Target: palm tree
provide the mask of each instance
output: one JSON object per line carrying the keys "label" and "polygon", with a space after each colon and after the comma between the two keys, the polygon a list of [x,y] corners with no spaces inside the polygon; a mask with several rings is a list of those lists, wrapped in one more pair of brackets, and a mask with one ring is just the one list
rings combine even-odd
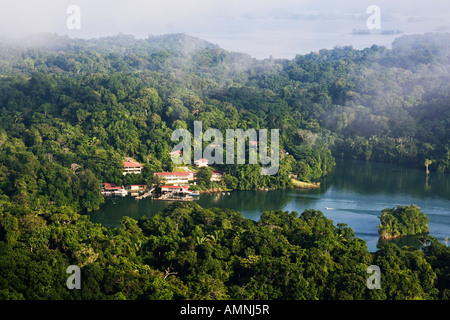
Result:
{"label": "palm tree", "polygon": [[77,175],[77,170],[78,170],[83,167],[81,167],[81,166],[75,163],[72,163],[71,165],[71,169],[75,175],[76,173]]}
{"label": "palm tree", "polygon": [[426,188],[430,188],[428,186],[428,176],[429,172],[428,167],[432,162],[432,160],[426,159],[425,160],[424,164],[426,167]]}
{"label": "palm tree", "polygon": [[13,116],[14,122],[15,123],[21,122],[23,120],[23,116],[22,112],[16,111]]}
{"label": "palm tree", "polygon": [[426,158],[424,164],[426,167],[426,174],[428,175],[429,173],[428,166],[434,161],[427,159]]}

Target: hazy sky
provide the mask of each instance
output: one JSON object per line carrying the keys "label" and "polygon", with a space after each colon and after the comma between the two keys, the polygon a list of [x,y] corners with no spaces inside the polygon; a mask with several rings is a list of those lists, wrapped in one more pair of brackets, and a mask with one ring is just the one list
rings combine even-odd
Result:
{"label": "hazy sky", "polygon": [[[246,52],[258,58],[265,58],[269,56],[288,58],[324,48],[332,48],[337,45],[352,45],[356,48],[362,48],[375,43],[388,46],[394,40],[394,36],[378,35],[358,36],[352,35],[353,29],[367,29],[366,22],[370,15],[366,11],[370,5],[378,5],[381,10],[381,30],[399,29],[407,34],[431,32],[450,32],[450,1],[446,0],[378,0],[350,0],[346,1],[338,0],[172,0],[157,1],[149,0],[129,0],[125,1],[99,0],[0,0],[0,35],[17,36],[37,32],[54,32],[75,37],[88,38],[115,35],[120,32],[146,38],[149,34],[186,33],[215,43],[228,50]],[[68,29],[66,22],[70,15],[66,12],[70,4],[80,7],[80,29]]]}

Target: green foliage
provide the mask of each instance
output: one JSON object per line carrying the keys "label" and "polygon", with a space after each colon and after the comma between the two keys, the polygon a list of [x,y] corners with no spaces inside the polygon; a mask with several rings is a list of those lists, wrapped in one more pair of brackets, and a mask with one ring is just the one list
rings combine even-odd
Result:
{"label": "green foliage", "polygon": [[380,224],[378,227],[378,231],[382,239],[387,239],[410,235],[423,234],[429,232],[428,224],[429,220],[425,213],[421,212],[420,208],[416,205],[409,206],[397,206],[397,208],[388,209],[384,209],[380,217]]}
{"label": "green foliage", "polygon": [[[313,53],[290,60],[256,60],[245,54],[231,53],[199,39],[179,34],[138,39],[125,35],[87,40],[45,35],[42,47],[2,42],[0,51],[0,299],[445,299],[449,298],[449,249],[435,240],[423,251],[384,245],[374,254],[368,252],[364,241],[355,238],[352,230],[342,223],[336,226],[320,212],[309,209],[301,214],[278,211],[264,213],[258,222],[245,219],[237,212],[225,209],[206,210],[192,203],[177,203],[153,217],[135,221],[125,217],[119,227],[110,229],[91,223],[85,213],[96,210],[103,201],[100,191],[100,182],[111,182],[117,185],[155,183],[153,172],[172,170],[173,164],[169,154],[173,146],[171,135],[176,128],[192,128],[194,121],[201,120],[205,129],[279,129],[282,154],[278,175],[262,177],[259,164],[216,166],[224,171],[223,184],[229,188],[242,190],[292,187],[290,172],[305,181],[316,180],[333,170],[335,156],[415,164],[422,169],[425,159],[430,160],[429,171],[450,172],[448,69],[449,58],[448,35],[407,36],[397,40],[391,50],[376,46],[362,50],[345,47]],[[380,230],[383,234],[398,235],[427,232],[426,220],[418,208],[409,206],[383,210]],[[66,269],[72,263],[82,267],[83,290],[70,291],[65,287]],[[369,290],[365,287],[366,267],[372,264],[380,265],[383,274],[381,290]],[[122,161],[128,155],[144,164],[143,174],[122,176]],[[199,175],[202,187],[209,187],[209,173],[201,168]]]}
{"label": "green foliage", "polygon": [[199,167],[196,173],[196,181],[199,185],[202,188],[206,188],[210,187],[211,183],[212,172],[211,168],[207,167]]}
{"label": "green foliage", "polygon": [[[349,299],[446,299],[448,293],[450,249],[435,239],[423,251],[384,243],[376,253],[368,252],[365,242],[355,237],[353,231],[344,224],[335,225],[319,211],[309,210],[302,213],[278,211],[265,212],[257,222],[242,217],[241,213],[227,209],[205,209],[194,203],[177,202],[150,218],[143,218],[138,221],[125,217],[118,228],[107,229],[68,208],[58,211],[49,211],[37,216],[32,212],[11,204],[2,207],[0,215],[0,298],[5,299],[159,299]],[[81,267],[82,290],[66,289],[66,268],[73,264]],[[380,290],[370,290],[366,288],[367,267],[373,264],[379,265],[382,274]]]}

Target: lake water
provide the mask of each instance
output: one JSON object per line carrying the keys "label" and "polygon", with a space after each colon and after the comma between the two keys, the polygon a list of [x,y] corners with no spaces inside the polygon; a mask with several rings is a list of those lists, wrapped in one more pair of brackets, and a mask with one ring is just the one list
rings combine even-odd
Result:
{"label": "lake water", "polygon": [[[377,227],[382,209],[403,205],[417,204],[430,219],[429,227],[431,235],[437,238],[442,242],[444,238],[450,236],[450,175],[431,173],[426,183],[425,167],[422,170],[387,164],[341,159],[337,159],[337,165],[334,172],[322,180],[320,189],[304,190],[246,191],[235,191],[226,196],[219,193],[202,195],[195,202],[206,208],[216,207],[234,209],[241,212],[244,217],[257,221],[263,212],[273,210],[296,211],[300,214],[306,209],[314,209],[322,211],[325,215],[335,223],[347,223],[354,231],[356,236],[366,241],[369,251],[377,251],[378,238]],[[151,216],[168,206],[172,202],[147,199],[137,201],[131,195],[123,198],[113,199],[107,199],[99,211],[94,212],[91,216],[91,220],[107,226],[117,226],[124,215],[137,219],[143,216]],[[416,237],[402,239],[402,244],[413,245],[421,245]]]}

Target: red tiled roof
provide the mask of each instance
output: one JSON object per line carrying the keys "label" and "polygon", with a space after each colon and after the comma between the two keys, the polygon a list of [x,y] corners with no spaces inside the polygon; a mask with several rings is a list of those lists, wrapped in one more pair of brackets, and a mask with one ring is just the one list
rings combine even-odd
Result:
{"label": "red tiled roof", "polygon": [[186,186],[175,186],[168,185],[164,186],[161,186],[161,188],[178,188],[176,189],[180,188],[187,189],[190,187]]}
{"label": "red tiled roof", "polygon": [[114,185],[116,184],[110,183],[103,183],[102,186],[105,190],[118,190],[122,189],[121,187]]}
{"label": "red tiled roof", "polygon": [[143,167],[143,165],[137,162],[124,161],[123,164],[124,167],[126,168]]}
{"label": "red tiled roof", "polygon": [[156,172],[155,174],[158,176],[188,176],[192,173],[188,172]]}

